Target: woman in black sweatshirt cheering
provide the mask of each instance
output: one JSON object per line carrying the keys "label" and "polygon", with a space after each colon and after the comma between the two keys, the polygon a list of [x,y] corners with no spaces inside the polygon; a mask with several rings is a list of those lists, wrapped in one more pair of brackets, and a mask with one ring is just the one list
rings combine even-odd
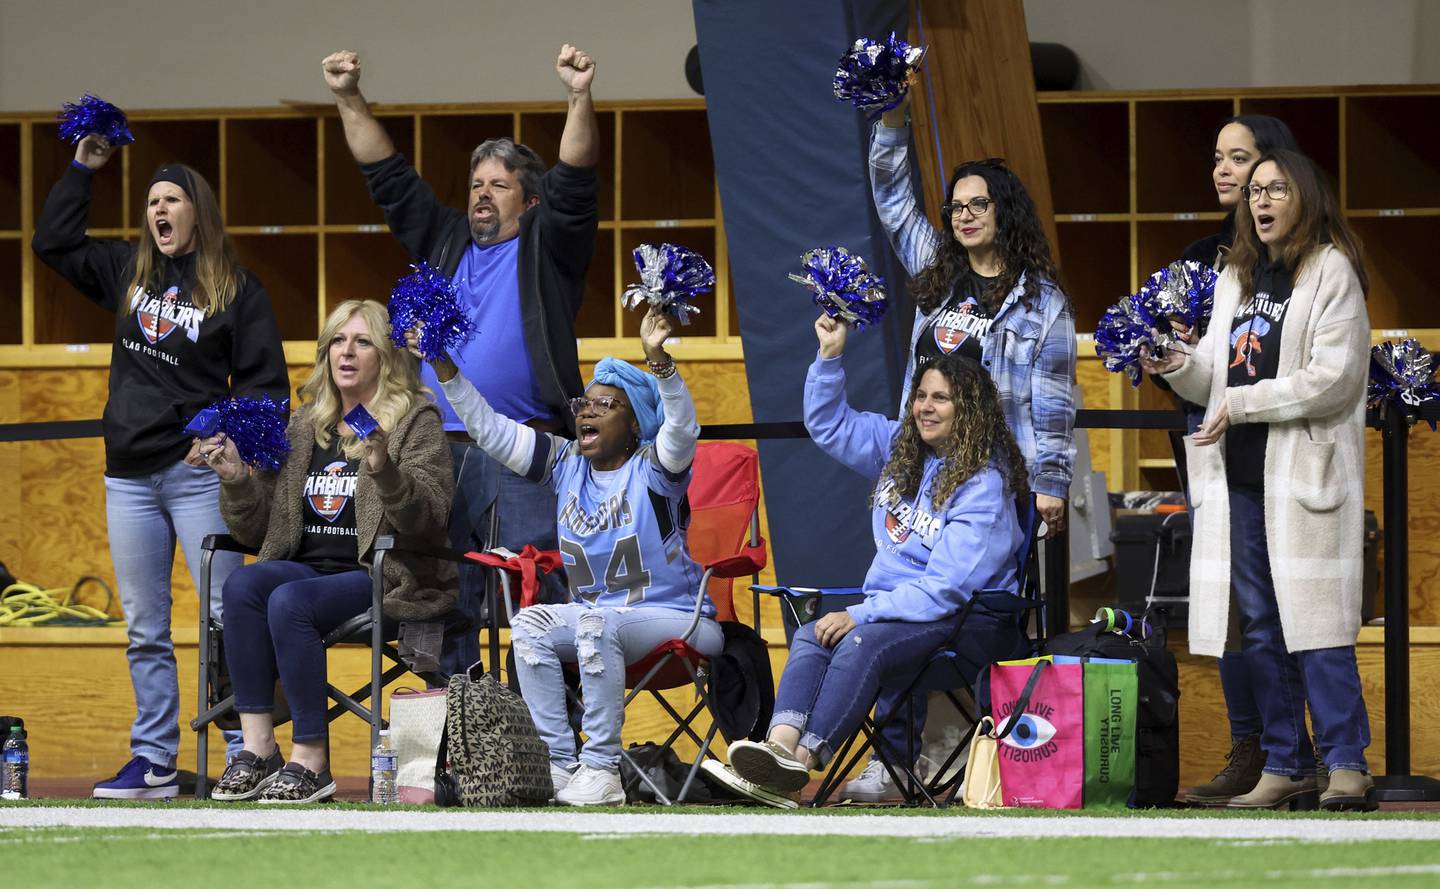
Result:
{"label": "woman in black sweatshirt cheering", "polygon": [[[106,453],[106,511],[110,548],[128,629],[128,659],[138,712],[131,733],[132,760],[93,790],[96,798],[161,798],[178,796],[179,693],[170,627],[172,567],[177,539],[199,589],[200,547],[204,536],[227,531],[219,512],[218,480],[194,451],[184,424],[203,407],[230,395],[288,397],[289,385],[280,336],[268,296],[258,280],[239,266],[212,188],[195,170],[180,164],[162,165],[151,180],[137,244],[86,236],[92,179],[115,151],[101,136],[88,136],[78,144],[73,162],[50,192],[36,226],[33,247],[38,257],[116,318],[103,430]],[[228,574],[242,563],[238,554],[217,554],[212,564],[212,613],[219,615],[219,593]]]}

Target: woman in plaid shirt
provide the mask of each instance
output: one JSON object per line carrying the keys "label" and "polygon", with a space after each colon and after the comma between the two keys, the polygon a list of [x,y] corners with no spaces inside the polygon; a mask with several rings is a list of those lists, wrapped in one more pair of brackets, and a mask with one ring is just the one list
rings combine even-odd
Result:
{"label": "woman in plaid shirt", "polygon": [[876,211],[908,273],[917,308],[906,380],[912,379],[915,368],[951,352],[972,357],[988,370],[999,391],[1002,409],[1031,471],[1031,487],[1051,536],[1064,528],[1074,456],[1075,335],[1072,307],[1060,287],[1050,247],[1031,200],[1019,178],[999,160],[963,162],[952,174],[941,215],[950,222],[941,232],[932,228],[917,202],[910,177],[909,138],[906,104],[884,114],[872,133],[870,171]]}

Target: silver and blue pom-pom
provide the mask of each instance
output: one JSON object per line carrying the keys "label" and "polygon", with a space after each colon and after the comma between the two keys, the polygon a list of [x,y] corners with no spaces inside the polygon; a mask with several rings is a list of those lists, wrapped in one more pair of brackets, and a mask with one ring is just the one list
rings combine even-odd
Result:
{"label": "silver and blue pom-pom", "polygon": [[277,401],[267,394],[259,398],[233,397],[222,400],[201,411],[187,425],[186,429],[196,435],[202,426],[212,430],[210,434],[223,433],[234,443],[242,461],[258,469],[278,471],[290,448],[286,433],[289,399]]}
{"label": "silver and blue pom-pom", "polygon": [[667,243],[657,245],[643,244],[634,250],[633,256],[642,283],[628,286],[621,297],[622,305],[629,311],[646,304],[658,308],[676,318],[683,324],[688,324],[690,315],[701,312],[693,302],[697,295],[711,291],[715,283],[715,272],[703,256],[687,248]]}
{"label": "silver and blue pom-pom", "polygon": [[1143,346],[1155,357],[1163,357],[1170,349],[1183,348],[1183,344],[1173,335],[1170,319],[1177,319],[1197,333],[1207,325],[1211,314],[1215,284],[1219,278],[1209,266],[1193,261],[1176,261],[1151,275],[1136,293],[1125,297],[1105,311],[1095,333],[1095,347],[1108,371],[1127,373],[1133,386],[1138,386],[1141,378],[1140,351]]}
{"label": "silver and blue pom-pom", "polygon": [[87,92],[79,102],[63,104],[58,118],[60,139],[73,144],[92,134],[103,136],[112,148],[134,143],[134,138],[128,127],[127,116],[117,107]]}
{"label": "silver and blue pom-pom", "polygon": [[[1198,333],[1207,326],[1213,306],[1213,294],[1218,277],[1212,268],[1202,263],[1182,260],[1173,263],[1151,275],[1132,298],[1142,306],[1151,317],[1158,319],[1177,319]],[[1175,347],[1178,341],[1172,336],[1170,327],[1168,323],[1156,327],[1161,332],[1155,343],[1158,354]]]}
{"label": "silver and blue pom-pom", "polygon": [[879,42],[865,38],[857,39],[851,49],[839,61],[832,85],[836,97],[872,114],[878,114],[896,107],[904,98],[926,54],[926,48],[912,46],[892,33],[886,41]]}
{"label": "silver and blue pom-pom", "polygon": [[[1373,409],[1384,407],[1400,410],[1413,420],[1418,416],[1418,407],[1440,397],[1440,388],[1435,379],[1437,369],[1433,355],[1411,337],[1397,342],[1386,341],[1372,347],[1367,400],[1367,406]],[[1436,422],[1430,421],[1432,431],[1436,429]]]}
{"label": "silver and blue pom-pom", "polygon": [[843,247],[813,248],[802,255],[803,275],[789,274],[790,279],[811,288],[814,301],[830,316],[847,322],[857,330],[878,322],[888,307],[883,278],[870,272],[864,260]]}
{"label": "silver and blue pom-pom", "polygon": [[1155,348],[1155,339],[1152,333],[1155,319],[1131,296],[1126,296],[1105,311],[1094,335],[1096,353],[1103,358],[1104,368],[1113,373],[1124,372],[1129,376],[1132,386],[1138,386],[1141,378],[1140,360],[1142,347]]}
{"label": "silver and blue pom-pom", "polygon": [[434,360],[444,355],[452,354],[476,335],[477,329],[460,304],[456,286],[439,270],[422,261],[410,267],[415,271],[397,281],[389,297],[388,308],[391,324],[391,339],[399,348],[406,349],[406,333],[423,322],[418,339],[418,348],[426,360]]}

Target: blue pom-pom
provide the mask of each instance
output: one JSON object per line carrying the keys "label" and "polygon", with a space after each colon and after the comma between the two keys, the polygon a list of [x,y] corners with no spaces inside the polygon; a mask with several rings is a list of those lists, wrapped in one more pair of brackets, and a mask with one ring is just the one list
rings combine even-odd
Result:
{"label": "blue pom-pom", "polygon": [[[187,425],[187,430],[213,425],[215,429],[213,433],[224,433],[235,445],[243,462],[259,469],[278,471],[290,447],[286,434],[289,399],[276,401],[268,394],[259,398],[233,397],[217,402],[198,413]],[[202,418],[209,418],[209,422],[201,424]],[[212,419],[218,413],[218,424]]]}
{"label": "blue pom-pom", "polygon": [[833,82],[834,96],[872,114],[878,114],[896,107],[903,99],[924,58],[926,48],[911,46],[892,32],[886,42],[879,42],[865,38],[857,39],[851,50],[841,57]]}
{"label": "blue pom-pom", "polygon": [[1129,376],[1132,386],[1138,386],[1141,374],[1139,363],[1141,346],[1154,346],[1148,314],[1144,313],[1130,295],[1121,299],[1119,303],[1107,309],[1097,327],[1094,337],[1096,353],[1102,357],[1104,366],[1110,372],[1124,372]]}
{"label": "blue pom-pom", "polygon": [[128,127],[126,115],[119,108],[88,93],[77,103],[64,103],[58,118],[60,139],[73,144],[92,134],[102,135],[112,148],[134,143],[134,138]]}
{"label": "blue pom-pom", "polygon": [[826,248],[815,248],[802,255],[804,275],[788,274],[791,280],[805,285],[812,290],[814,302],[832,317],[845,321],[857,330],[878,322],[888,307],[883,278],[870,272],[863,258],[853,254],[844,247],[833,246]]}
{"label": "blue pom-pom", "polygon": [[692,302],[698,294],[710,292],[715,283],[715,274],[710,264],[699,254],[687,248],[667,243],[658,245],[642,244],[634,250],[633,255],[642,283],[627,287],[621,298],[623,307],[632,310],[644,304],[654,306],[675,317],[683,324],[689,324],[689,316],[701,312]]}
{"label": "blue pom-pom", "polygon": [[429,361],[456,351],[476,335],[476,327],[460,306],[457,287],[442,273],[425,262],[410,266],[415,272],[400,279],[391,292],[388,304],[392,341],[400,348],[406,348],[406,333],[422,322],[418,344],[420,352]]}
{"label": "blue pom-pom", "polygon": [[[1373,347],[1366,404],[1373,409],[1385,407],[1401,411],[1413,422],[1421,405],[1440,397],[1440,388],[1435,379],[1436,369],[1433,355],[1411,337],[1397,343],[1386,341]],[[1430,421],[1431,430],[1436,430],[1436,422]]]}
{"label": "blue pom-pom", "polygon": [[1213,305],[1214,288],[1218,277],[1210,267],[1194,261],[1177,261],[1151,275],[1136,293],[1125,297],[1105,312],[1095,334],[1095,347],[1108,371],[1127,373],[1133,386],[1139,386],[1141,371],[1139,363],[1141,346],[1147,347],[1154,356],[1161,358],[1168,350],[1185,347],[1172,334],[1169,321],[1173,317],[1199,333],[1208,323]]}

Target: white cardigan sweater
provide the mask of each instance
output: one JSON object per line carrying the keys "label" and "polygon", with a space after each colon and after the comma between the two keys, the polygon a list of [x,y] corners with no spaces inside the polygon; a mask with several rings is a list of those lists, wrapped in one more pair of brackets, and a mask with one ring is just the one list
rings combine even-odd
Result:
{"label": "white cardigan sweater", "polygon": [[[1365,461],[1364,442],[1365,391],[1369,362],[1369,323],[1363,293],[1353,267],[1341,252],[1327,245],[1304,262],[1295,283],[1281,339],[1277,377],[1243,387],[1228,387],[1229,332],[1241,295],[1234,268],[1223,271],[1214,293],[1213,323],[1185,365],[1165,378],[1182,398],[1207,405],[1207,418],[1225,401],[1231,423],[1270,423],[1264,461],[1265,532],[1281,621],[1289,651],[1353,646],[1360,626]],[[1230,586],[1230,517],[1224,441],[1198,447],[1187,436],[1186,445],[1195,527],[1191,564],[1189,639],[1194,654],[1223,655],[1232,622]]]}

